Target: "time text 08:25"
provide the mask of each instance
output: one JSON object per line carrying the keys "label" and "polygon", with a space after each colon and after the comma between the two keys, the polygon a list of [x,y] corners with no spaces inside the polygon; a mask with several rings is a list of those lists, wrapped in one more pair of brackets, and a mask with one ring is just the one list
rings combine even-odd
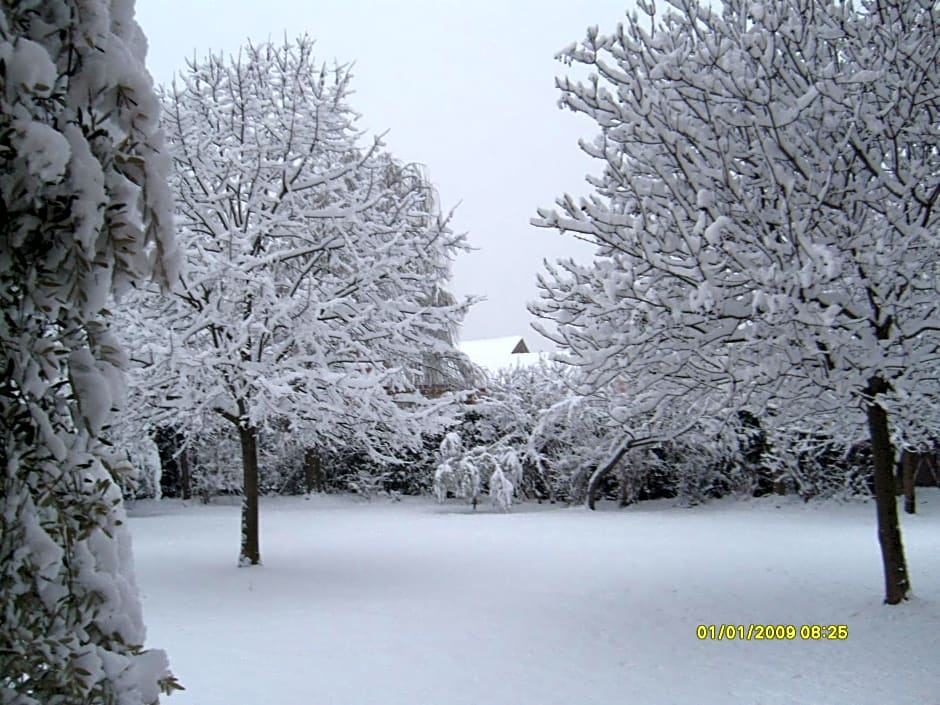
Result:
{"label": "time text 08:25", "polygon": [[846,640],[848,636],[848,626],[844,624],[807,624],[801,625],[779,624],[699,624],[696,629],[696,635],[699,640],[728,641],[736,640],[745,641],[790,640]]}

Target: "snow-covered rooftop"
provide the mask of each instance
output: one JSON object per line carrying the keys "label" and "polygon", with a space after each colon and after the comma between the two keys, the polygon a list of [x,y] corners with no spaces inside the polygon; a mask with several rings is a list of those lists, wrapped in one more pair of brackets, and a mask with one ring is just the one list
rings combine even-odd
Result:
{"label": "snow-covered rooftop", "polygon": [[[535,365],[544,357],[548,357],[548,353],[530,353],[523,337],[519,336],[507,336],[503,337],[463,341],[459,345],[460,350],[468,356],[473,363],[481,367],[488,372],[494,372],[506,368]],[[519,350],[523,352],[512,352]]]}

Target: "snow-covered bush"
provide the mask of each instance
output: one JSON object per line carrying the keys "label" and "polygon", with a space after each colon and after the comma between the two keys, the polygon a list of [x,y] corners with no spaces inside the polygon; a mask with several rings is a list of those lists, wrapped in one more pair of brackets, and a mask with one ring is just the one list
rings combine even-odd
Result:
{"label": "snow-covered bush", "polygon": [[611,430],[609,416],[605,413],[603,404],[596,398],[575,394],[567,385],[555,388],[554,399],[534,417],[528,444],[531,460],[537,469],[541,485],[548,488],[548,499],[577,503],[586,500],[588,481],[594,472],[607,456]]}
{"label": "snow-covered bush", "polygon": [[455,430],[470,453],[482,460],[486,467],[482,472],[481,487],[488,488],[494,472],[501,470],[504,474],[495,477],[502,483],[504,477],[512,482],[514,495],[519,498],[551,499],[566,498],[568,493],[558,491],[558,477],[553,474],[554,467],[545,462],[550,447],[559,440],[542,436],[536,433],[543,414],[568,393],[563,380],[564,371],[558,366],[544,360],[530,367],[519,366],[498,371],[489,375],[484,388],[472,404],[464,406],[461,420]]}
{"label": "snow-covered bush", "polygon": [[[443,502],[449,493],[457,493],[461,483],[460,474],[465,470],[460,466],[464,453],[463,441],[456,431],[449,431],[441,441],[439,452],[440,458],[434,477],[434,491],[438,501]],[[474,494],[471,501],[476,502],[476,494]]]}
{"label": "snow-covered bush", "polygon": [[[732,493],[761,494],[773,490],[774,473],[764,456],[767,452],[766,435],[754,416],[743,413],[736,417],[723,413],[708,421],[684,422],[680,416],[669,423],[683,432],[674,437],[651,435],[624,449],[622,419],[642,398],[624,378],[591,395],[579,391],[579,369],[543,360],[538,366],[509,368],[490,375],[484,392],[465,411],[463,420],[457,430],[466,448],[459,457],[474,457],[482,491],[494,494],[490,481],[497,469],[512,468],[513,496],[520,498],[583,503],[592,494],[626,504],[645,499],[676,497],[691,504]],[[453,452],[442,448],[441,476],[455,478],[461,465],[448,459]],[[632,416],[637,428],[645,422],[651,432],[656,415]],[[452,493],[454,481],[442,485]],[[502,474],[494,478],[504,486]]]}
{"label": "snow-covered bush", "polygon": [[145,40],[134,19],[133,0],[5,0],[0,3],[0,218],[0,464],[3,468],[0,513],[0,702],[21,705],[148,705],[173,686],[164,652],[143,649],[145,634],[121,495],[115,478],[127,470],[124,449],[110,445],[108,428],[113,410],[122,404],[126,356],[111,329],[112,297],[151,277],[165,285],[176,275],[171,203],[162,135],[158,127],[160,108],[144,65]]}
{"label": "snow-covered bush", "polygon": [[871,497],[874,471],[870,446],[864,438],[855,441],[825,437],[816,430],[797,427],[791,427],[786,429],[774,429],[768,437],[768,446],[765,461],[774,474],[775,481],[780,491],[792,492],[808,500],[816,497],[833,498]]}
{"label": "snow-covered bush", "polygon": [[516,489],[521,484],[523,475],[523,467],[514,449],[506,448],[500,455],[495,457],[494,467],[488,481],[488,492],[493,503],[504,511],[509,511],[515,497]]}
{"label": "snow-covered bush", "polygon": [[452,430],[442,440],[440,448],[440,459],[434,477],[434,492],[441,503],[450,495],[465,500],[476,510],[485,489],[494,504],[505,511],[509,510],[514,499],[517,487],[521,481],[522,468],[514,450],[505,446],[490,447],[482,445],[466,448],[458,432]]}
{"label": "snow-covered bush", "polygon": [[131,438],[116,441],[116,446],[124,450],[130,471],[119,477],[119,483],[124,499],[143,499],[158,498],[162,497],[161,484],[162,465],[159,451],[156,444],[148,434],[136,434]]}

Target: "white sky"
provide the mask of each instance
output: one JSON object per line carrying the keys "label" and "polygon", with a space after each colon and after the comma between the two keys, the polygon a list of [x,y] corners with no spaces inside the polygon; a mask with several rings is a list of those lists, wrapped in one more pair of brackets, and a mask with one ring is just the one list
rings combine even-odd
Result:
{"label": "white sky", "polygon": [[361,127],[372,133],[388,130],[386,142],[398,159],[425,164],[446,208],[458,205],[453,223],[478,250],[456,261],[452,288],[457,295],[473,293],[488,297],[466,317],[463,339],[519,334],[525,336],[532,350],[548,344],[530,329],[526,302],[537,298],[535,279],[544,259],[588,255],[589,247],[569,237],[528,225],[539,206],[548,206],[562,193],[586,194],[585,174],[599,170],[577,147],[578,137],[592,138],[596,130],[588,119],[558,108],[554,77],[567,69],[553,57],[562,48],[584,37],[587,26],[598,24],[603,32],[613,31],[633,0],[346,0],[339,2],[276,0],[137,0],[137,17],[149,40],[148,65],[157,83],[168,83],[189,57],[211,50],[232,53],[247,39],[258,41],[308,34],[316,39],[320,61],[354,62],[353,105],[362,115]]}

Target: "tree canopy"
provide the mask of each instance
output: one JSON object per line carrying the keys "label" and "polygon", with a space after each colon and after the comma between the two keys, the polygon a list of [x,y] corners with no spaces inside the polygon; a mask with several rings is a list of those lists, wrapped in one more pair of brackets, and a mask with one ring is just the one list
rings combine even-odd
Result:
{"label": "tree canopy", "polygon": [[[659,434],[676,436],[675,420],[735,417],[735,408],[756,414],[770,429],[869,442],[874,453],[881,537],[896,577],[903,562],[896,516],[886,506],[893,489],[891,444],[918,447],[940,437],[938,346],[940,338],[940,215],[935,207],[940,190],[940,154],[937,129],[940,40],[937,7],[932,3],[872,2],[855,9],[851,3],[791,1],[761,4],[730,0],[718,7],[678,0],[661,13],[647,2],[610,36],[593,29],[582,43],[569,47],[560,58],[590,70],[587,80],[560,79],[561,106],[592,117],[600,133],[581,147],[602,166],[589,180],[595,191],[588,199],[561,198],[556,209],[541,210],[535,224],[571,232],[598,245],[593,263],[564,262],[541,278],[542,299],[532,310],[553,324],[544,331],[561,345],[589,392],[600,393],[620,383],[645,402],[623,418],[627,429],[660,416]],[[906,579],[888,577],[887,600],[895,603],[907,593]]]}

